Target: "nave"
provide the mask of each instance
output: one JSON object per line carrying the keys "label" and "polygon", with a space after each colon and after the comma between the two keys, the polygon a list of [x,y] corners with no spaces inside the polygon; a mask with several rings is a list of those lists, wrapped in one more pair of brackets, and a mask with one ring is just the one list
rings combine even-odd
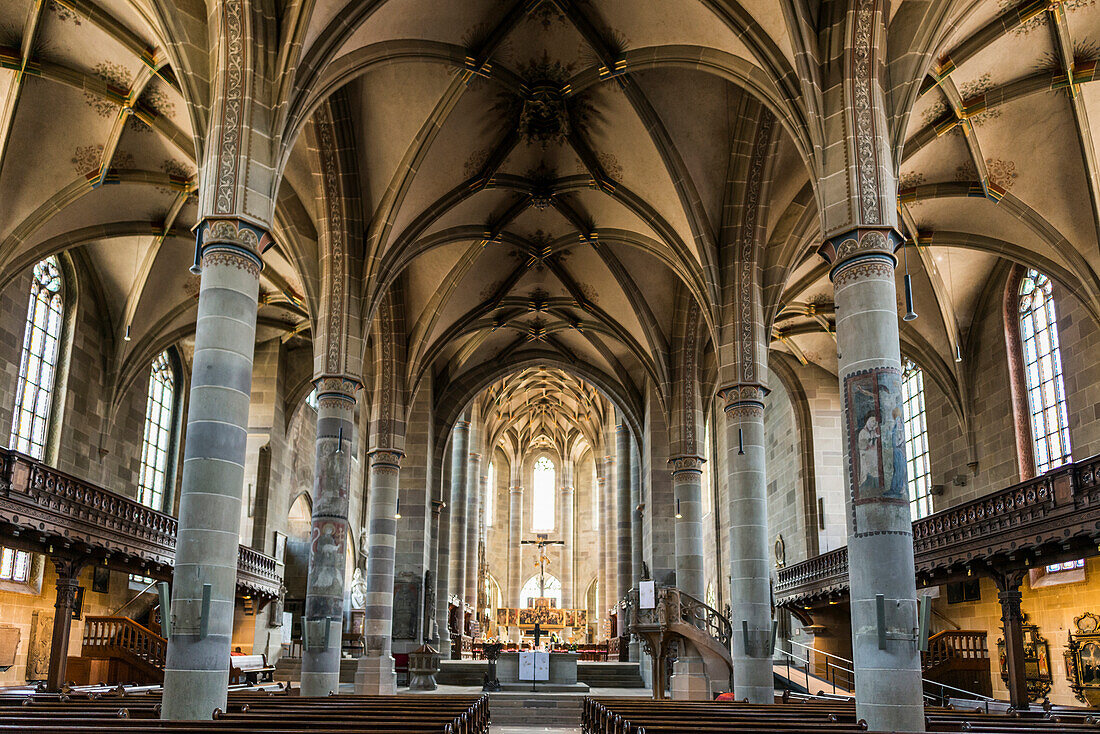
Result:
{"label": "nave", "polygon": [[1096,152],[1100,7],[1089,0],[7,0],[0,3],[0,444],[0,696],[0,726],[61,728],[426,729],[544,726],[665,730],[899,731],[1094,729],[1100,689],[1100,166]]}

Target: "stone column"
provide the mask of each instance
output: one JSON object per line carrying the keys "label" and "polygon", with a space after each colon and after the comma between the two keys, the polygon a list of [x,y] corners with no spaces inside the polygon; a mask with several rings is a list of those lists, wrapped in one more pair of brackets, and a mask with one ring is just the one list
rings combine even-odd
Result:
{"label": "stone column", "polygon": [[[208,720],[215,708],[226,708],[229,655],[233,628],[245,450],[251,386],[261,247],[268,235],[236,220],[206,220],[199,228],[201,275],[191,384],[188,407],[171,608],[171,634],[168,638],[161,717],[170,720]],[[207,617],[203,619],[203,586],[209,585]]]}
{"label": "stone column", "polygon": [[773,703],[774,687],[770,648],[772,627],[770,572],[770,555],[767,518],[767,488],[765,468],[764,390],[760,385],[742,385],[730,386],[719,394],[725,401],[726,456],[729,490],[729,540],[731,591],[731,620],[733,631],[734,692],[737,700],[747,700],[752,703]]}
{"label": "stone column", "polygon": [[[523,490],[521,478],[521,459],[516,458],[511,469],[511,478],[509,492],[510,499],[507,556],[508,562],[507,598],[511,606],[519,608],[524,606],[521,589],[523,583],[522,568],[522,550]],[[513,642],[520,642],[520,631],[518,627],[510,627],[510,637]]]}
{"label": "stone column", "polygon": [[[616,453],[618,461],[617,482],[617,570],[616,601],[620,601],[626,597],[633,585],[632,524],[631,485],[632,468],[631,437],[628,426],[620,423],[617,429],[617,442]],[[625,632],[620,624],[620,636]]]}
{"label": "stone column", "polygon": [[439,651],[444,659],[449,659],[449,652],[451,644],[451,636],[448,628],[449,606],[450,524],[451,511],[446,502],[434,500],[433,507],[438,506],[439,514],[438,530],[433,540],[435,544],[435,560],[436,608],[435,612],[436,628],[433,638]]}
{"label": "stone column", "polygon": [[1023,619],[1020,587],[1026,571],[1020,570],[993,575],[998,589],[998,597],[1001,607],[1008,677],[1007,686],[1011,705],[1018,710],[1029,710],[1029,700],[1026,681],[1024,638],[1022,625]]}
{"label": "stone column", "polygon": [[[478,585],[480,576],[478,558],[479,532],[481,513],[480,491],[484,482],[481,473],[481,454],[477,452],[469,452],[469,463],[466,476],[467,484],[466,535],[464,582],[463,596],[465,603],[470,605],[473,610],[473,620],[477,620]],[[471,437],[475,434],[471,429]],[[471,438],[471,444],[475,443]]]}
{"label": "stone column", "polygon": [[[701,485],[703,456],[685,455],[669,459],[675,500],[674,517],[676,584],[678,589],[700,601],[705,601],[704,556]],[[672,698],[679,700],[709,700],[711,697],[703,659],[691,643],[683,641],[681,653],[674,666],[671,681]]]}
{"label": "stone column", "polygon": [[425,589],[426,594],[424,627],[421,640],[432,643],[438,639],[439,632],[436,627],[438,620],[438,578],[439,560],[438,556],[440,548],[439,542],[442,511],[446,506],[444,502],[437,500],[431,500],[431,518],[430,539],[431,549],[429,553],[428,582]]}
{"label": "stone column", "polygon": [[55,607],[47,679],[47,690],[53,692],[59,691],[66,682],[67,663],[73,612],[79,591],[79,574],[85,565],[85,561],[61,557],[50,557],[57,574],[56,585]]}
{"label": "stone column", "polygon": [[606,472],[597,478],[597,491],[599,495],[599,525],[598,558],[597,605],[596,611],[597,615],[596,641],[606,639],[608,626],[607,613],[610,603],[610,590],[613,586],[609,572],[610,563],[609,556],[609,539],[611,527],[611,513],[613,509],[608,503],[608,492],[607,487],[609,482]]}
{"label": "stone column", "polygon": [[387,695],[396,693],[396,675],[392,650],[393,592],[400,463],[402,452],[391,449],[376,449],[369,454],[370,509],[367,540],[369,549],[366,577],[365,651],[359,661],[355,682],[356,694]]}
{"label": "stone column", "polygon": [[574,530],[574,507],[575,489],[573,485],[573,465],[571,460],[563,459],[562,474],[562,481],[559,491],[558,503],[561,522],[561,532],[560,537],[564,544],[561,551],[561,585],[562,589],[561,604],[563,608],[573,608],[575,604],[575,592],[574,553],[575,549]]}
{"label": "stone column", "polygon": [[[896,306],[894,243],[899,242],[893,229],[857,229],[830,239],[821,248],[822,255],[833,265],[830,275],[835,290],[837,346],[842,405],[844,453],[848,460],[848,553],[857,713],[873,730],[924,731],[920,651],[916,637],[917,619],[914,556],[905,458],[898,320]],[[884,596],[884,638],[879,634],[877,595]]]}
{"label": "stone column", "polygon": [[[452,432],[451,479],[450,495],[449,560],[449,594],[458,599],[460,623],[462,616],[462,609],[464,601],[467,535],[466,531],[467,515],[467,481],[469,428],[470,424],[467,416],[463,416],[456,424]],[[452,658],[452,650],[440,650],[445,659]],[[443,600],[444,606],[449,602]]]}
{"label": "stone column", "polygon": [[304,637],[302,652],[301,696],[323,696],[339,692],[339,681],[344,609],[344,586],[346,569],[350,470],[353,442],[355,398],[358,382],[349,379],[325,377],[315,381],[318,407],[311,538],[303,625]]}
{"label": "stone column", "polygon": [[[641,480],[641,465],[639,447],[638,443],[631,436],[630,509],[631,523],[632,587],[637,587],[642,579],[643,559],[643,520]],[[630,646],[630,660],[641,662],[641,642],[632,636]],[[649,666],[642,665],[643,675]]]}

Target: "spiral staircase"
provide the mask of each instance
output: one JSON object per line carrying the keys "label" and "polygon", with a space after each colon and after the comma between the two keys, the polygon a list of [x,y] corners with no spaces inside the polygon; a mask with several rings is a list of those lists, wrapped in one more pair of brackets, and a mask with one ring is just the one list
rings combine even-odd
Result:
{"label": "spiral staircase", "polygon": [[697,654],[702,660],[709,687],[709,698],[718,693],[730,690],[733,666],[730,651],[732,625],[727,617],[693,596],[674,587],[662,587],[655,590],[655,602],[652,608],[642,608],[639,603],[638,590],[633,589],[621,603],[627,612],[630,632],[640,640],[651,665],[654,698],[659,699],[666,698],[676,661]]}

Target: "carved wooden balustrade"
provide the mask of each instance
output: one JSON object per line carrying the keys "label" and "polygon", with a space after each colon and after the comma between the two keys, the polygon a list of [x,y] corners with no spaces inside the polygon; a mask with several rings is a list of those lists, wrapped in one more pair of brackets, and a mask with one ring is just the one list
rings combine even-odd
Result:
{"label": "carved wooden balustrade", "polygon": [[[918,586],[938,585],[967,575],[1070,560],[1096,554],[1100,530],[1100,455],[1054,469],[1041,476],[913,522],[913,538]],[[775,591],[777,604],[793,608],[848,592],[847,548],[840,548],[778,570]]]}
{"label": "carved wooden balustrade", "polygon": [[[126,497],[50,467],[20,453],[0,448],[0,535],[5,545],[48,554],[64,553],[70,556],[106,563],[113,568],[164,579],[170,579],[174,562],[177,526],[176,518],[154,510]],[[239,550],[237,585],[240,592],[266,599],[278,597],[282,573],[275,559],[242,545]]]}
{"label": "carved wooden balustrade", "polygon": [[127,617],[95,616],[87,616],[85,620],[82,648],[82,656],[92,658],[126,657],[135,658],[152,667],[163,670],[165,664],[168,640]]}

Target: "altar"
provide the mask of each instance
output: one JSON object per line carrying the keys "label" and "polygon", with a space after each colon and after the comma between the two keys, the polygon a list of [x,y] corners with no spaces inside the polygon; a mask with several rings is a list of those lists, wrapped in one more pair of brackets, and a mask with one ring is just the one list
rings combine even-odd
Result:
{"label": "altar", "polygon": [[[549,658],[548,675],[544,681],[540,675],[534,682],[534,689],[549,692],[585,692],[589,690],[588,685],[578,682],[577,673],[578,654],[574,652],[551,652],[546,654]],[[513,651],[502,651],[497,662],[497,675],[504,691],[529,691],[533,688],[530,675],[521,676],[521,663],[520,658],[524,653]]]}

